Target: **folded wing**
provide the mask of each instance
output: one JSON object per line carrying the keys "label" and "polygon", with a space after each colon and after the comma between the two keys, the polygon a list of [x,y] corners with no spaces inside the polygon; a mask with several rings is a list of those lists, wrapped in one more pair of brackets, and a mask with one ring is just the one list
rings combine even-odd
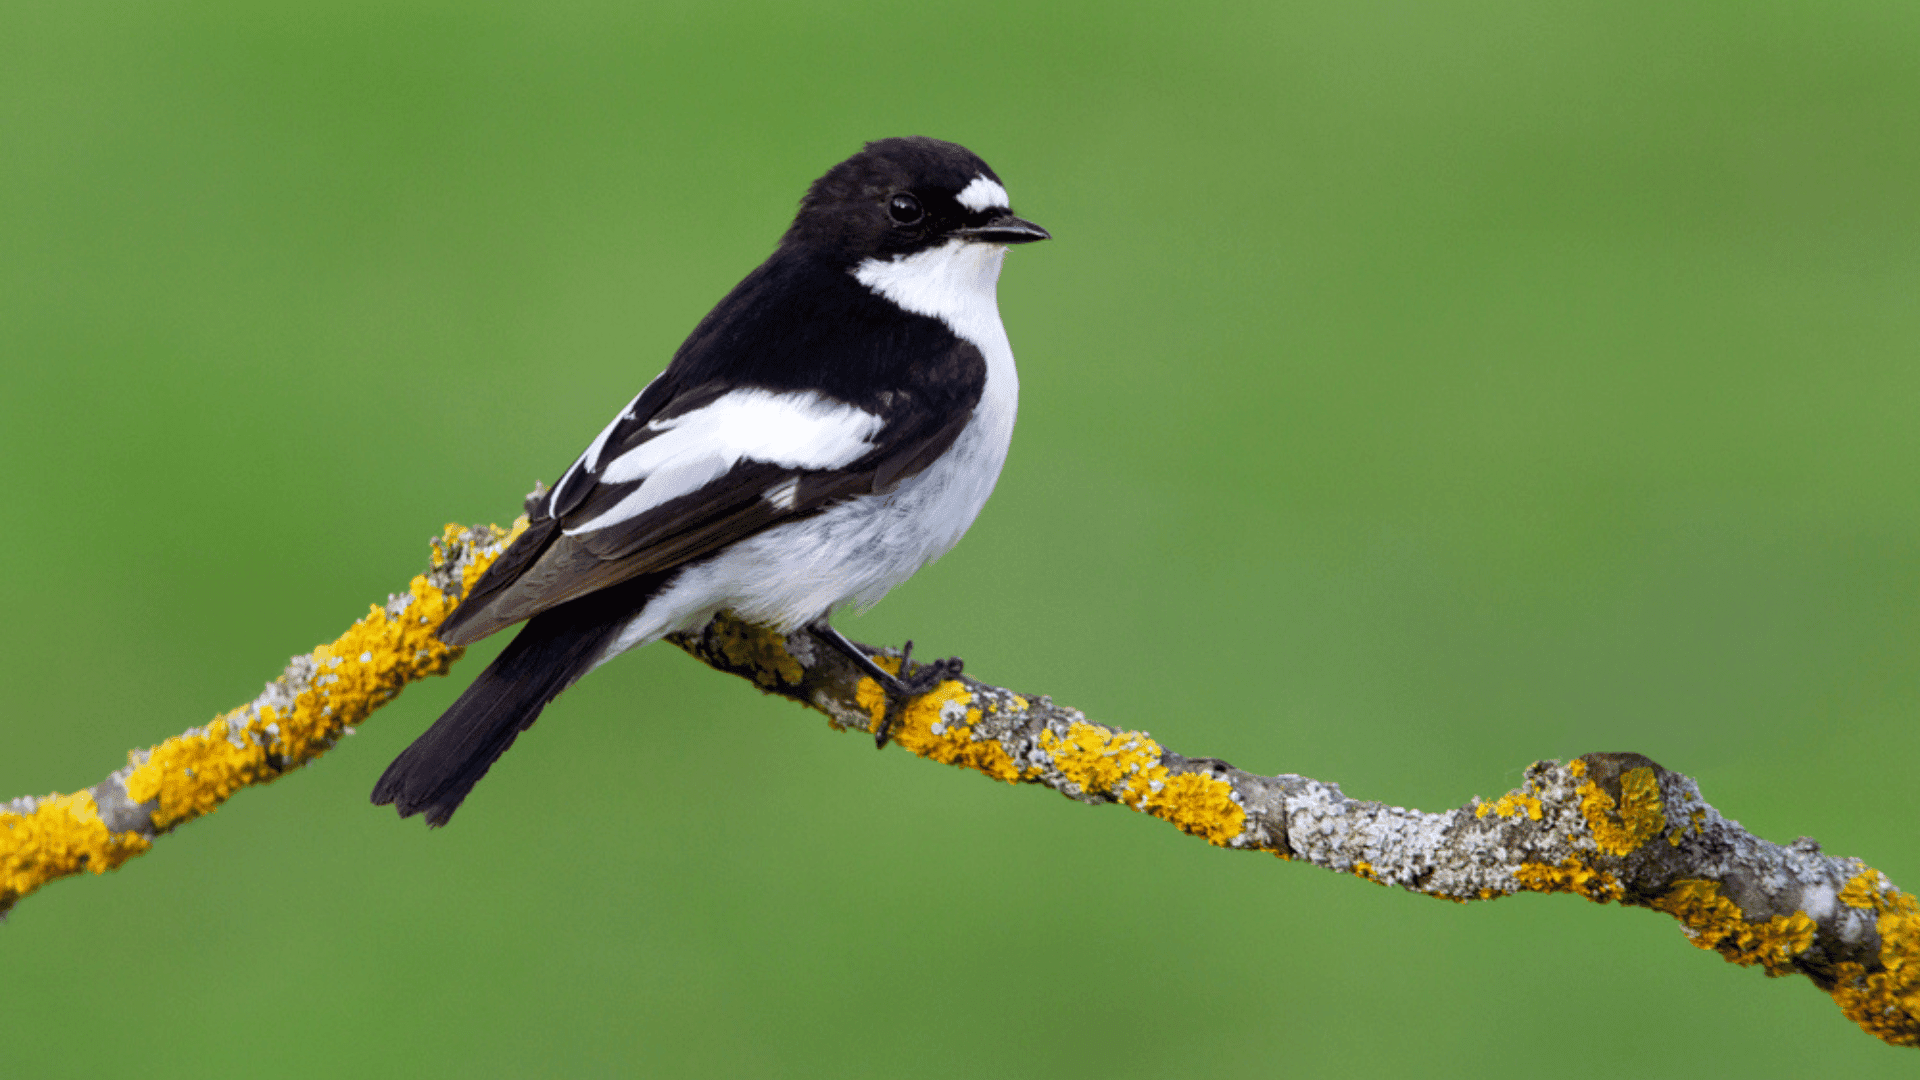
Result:
{"label": "folded wing", "polygon": [[816,391],[708,385],[680,388],[665,375],[640,393],[591,444],[546,497],[530,505],[530,527],[477,583],[439,633],[449,644],[467,644],[560,604],[637,576],[669,570],[784,521],[806,516],[849,497],[884,491],[933,462],[956,438],[972,411],[916,401],[909,393],[886,395],[864,409]]}

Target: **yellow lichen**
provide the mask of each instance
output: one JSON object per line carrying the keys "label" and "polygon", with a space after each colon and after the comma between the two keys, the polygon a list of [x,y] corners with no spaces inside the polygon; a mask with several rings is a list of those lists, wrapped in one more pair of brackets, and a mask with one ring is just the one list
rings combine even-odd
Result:
{"label": "yellow lichen", "polygon": [[1245,828],[1246,812],[1234,799],[1232,784],[1203,773],[1192,772],[1172,775],[1158,791],[1151,791],[1142,798],[1139,808],[1191,835],[1203,837],[1216,846],[1228,846]]}
{"label": "yellow lichen", "polygon": [[787,650],[784,636],[773,630],[734,617],[723,621],[717,620],[715,625],[724,627],[725,633],[717,635],[720,653],[733,669],[750,671],[756,684],[768,689],[798,685],[804,679],[805,669]]}
{"label": "yellow lichen", "polygon": [[150,848],[151,840],[137,832],[111,833],[101,818],[91,792],[84,790],[71,795],[54,794],[38,801],[32,813],[0,812],[0,911],[48,881],[87,869],[102,874]]}
{"label": "yellow lichen", "polygon": [[[884,722],[887,699],[885,690],[878,681],[869,677],[864,677],[855,685],[855,704],[869,715],[870,729],[877,731],[880,724]],[[896,657],[871,656],[877,666],[897,676],[901,665],[901,659]]]}
{"label": "yellow lichen", "polygon": [[[135,768],[126,781],[127,796],[137,804],[155,800],[159,803],[152,816],[156,829],[165,829],[212,811],[236,791],[277,772],[269,762],[267,750],[248,739],[237,711],[215,720],[206,727],[177,736],[151,748],[144,763]],[[229,738],[230,730],[243,740],[238,746]]]}
{"label": "yellow lichen", "polygon": [[1166,821],[1190,834],[1201,836],[1220,846],[1226,846],[1245,829],[1246,812],[1235,800],[1231,784],[1202,773],[1172,774],[1162,761],[1163,750],[1152,738],[1138,731],[1113,731],[1097,725],[1074,721],[1064,737],[1047,728],[1038,737],[1039,748],[1047,752],[1056,770],[1087,794],[1102,794]]}
{"label": "yellow lichen", "polygon": [[1072,721],[1064,738],[1049,728],[1041,731],[1037,746],[1047,752],[1056,770],[1088,795],[1107,795],[1137,809],[1153,784],[1164,783],[1169,772],[1161,762],[1162,747],[1144,733],[1132,731],[1113,731],[1091,723]]}
{"label": "yellow lichen", "polygon": [[1476,800],[1475,817],[1483,818],[1490,813],[1501,818],[1512,818],[1523,812],[1530,820],[1541,821],[1543,816],[1542,802],[1537,796],[1522,788],[1508,793],[1491,803]]}
{"label": "yellow lichen", "polygon": [[[972,706],[972,695],[961,681],[949,680],[909,702],[902,711],[892,739],[918,756],[956,766],[972,768],[994,778],[1011,783],[1019,779],[1020,771],[1011,757],[995,738],[974,738],[973,726],[981,719],[982,711]],[[866,684],[872,683],[877,693],[880,687],[868,678],[858,689],[864,692]],[[879,706],[884,711],[884,693]]]}
{"label": "yellow lichen", "polygon": [[1839,896],[1849,906],[1877,911],[1876,928],[1880,938],[1879,971],[1868,971],[1864,965],[1850,962],[1837,965],[1833,996],[1845,1014],[1868,1032],[1895,1046],[1920,1047],[1920,900],[1897,889],[1878,872],[1869,869],[1849,881]]}
{"label": "yellow lichen", "polygon": [[[313,675],[289,708],[242,706],[208,723],[129,757],[134,767],[124,781],[127,795],[134,803],[155,803],[150,824],[160,832],[212,811],[243,786],[267,781],[326,752],[346,730],[397,695],[407,682],[445,672],[462,651],[438,641],[436,630],[458,602],[421,574],[410,582],[408,605],[395,616],[379,605],[335,641],[312,651]],[[43,799],[33,815],[0,814],[0,909],[51,880],[87,868],[102,872],[147,849],[151,841],[139,833],[108,834],[89,793]],[[523,516],[511,531],[493,528],[491,551],[476,550],[462,573],[463,591],[527,525]],[[436,570],[465,539],[461,528],[450,525],[433,546]]]}
{"label": "yellow lichen", "polygon": [[864,678],[856,685],[854,697],[856,705],[870,717],[871,725],[875,731],[884,720],[887,701],[885,691],[875,679]]}
{"label": "yellow lichen", "polygon": [[1514,871],[1514,876],[1523,890],[1545,893],[1568,893],[1583,896],[1598,904],[1621,900],[1623,887],[1614,876],[1606,871],[1588,866],[1575,856],[1569,856],[1557,865],[1538,862],[1525,862]]}
{"label": "yellow lichen", "polygon": [[435,631],[458,603],[420,574],[410,582],[410,603],[396,616],[376,604],[340,638],[313,650],[314,675],[289,710],[243,707],[151,748],[126,780],[128,797],[136,802],[159,800],[152,818],[156,829],[167,829],[211,811],[244,786],[262,782],[324,753],[346,730],[395,697],[406,684],[429,675],[444,674],[464,650],[440,643]]}
{"label": "yellow lichen", "polygon": [[1710,880],[1682,879],[1664,896],[1652,902],[1652,908],[1671,914],[1683,924],[1695,946],[1720,952],[1730,962],[1744,966],[1758,964],[1774,977],[1794,973],[1793,959],[1812,945],[1817,925],[1802,911],[1761,921],[1748,921],[1737,904],[1719,893],[1719,883]]}
{"label": "yellow lichen", "polygon": [[[1614,799],[1594,781],[1585,781],[1575,790],[1581,799],[1581,810],[1597,845],[1603,853],[1620,856],[1630,854],[1666,828],[1666,820],[1657,777],[1651,768],[1641,767],[1626,771],[1620,778],[1622,794],[1616,820]],[[1572,764],[1583,766],[1575,775],[1584,773],[1584,763],[1577,760]]]}
{"label": "yellow lichen", "polygon": [[1376,873],[1371,863],[1364,860],[1354,862],[1352,870],[1354,875],[1377,884],[1385,884]]}
{"label": "yellow lichen", "polygon": [[1851,879],[1839,892],[1838,898],[1842,903],[1855,908],[1879,911],[1882,907],[1881,889],[1883,877],[1878,871],[1868,868]]}

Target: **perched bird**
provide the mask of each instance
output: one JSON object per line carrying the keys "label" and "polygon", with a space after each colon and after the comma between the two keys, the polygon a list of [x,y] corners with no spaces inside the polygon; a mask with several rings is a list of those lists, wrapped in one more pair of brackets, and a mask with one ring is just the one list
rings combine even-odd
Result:
{"label": "perched bird", "polygon": [[463,646],[523,620],[527,625],[455,703],[384,771],[371,799],[443,826],[492,764],[563,689],[608,659],[677,631],[701,627],[722,609],[783,632],[806,627],[882,683],[894,705],[957,669],[957,661],[929,666],[907,682],[884,670],[828,625],[835,610],[867,607],[960,541],[994,488],[1008,450],[1018,402],[1014,358],[998,313],[996,287],[1007,246],[1048,239],[1046,230],[1014,215],[998,176],[976,155],[953,143],[916,136],[872,142],[811,185],[780,245],[699,323],[665,369],[608,424],[548,492],[529,501],[530,525],[490,567],[439,631],[443,641]]}

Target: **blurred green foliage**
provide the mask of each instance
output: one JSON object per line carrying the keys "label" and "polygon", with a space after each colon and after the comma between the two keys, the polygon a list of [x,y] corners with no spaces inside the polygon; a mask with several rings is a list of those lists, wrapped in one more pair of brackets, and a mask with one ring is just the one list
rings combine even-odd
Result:
{"label": "blurred green foliage", "polygon": [[[1058,241],[1014,253],[1001,302],[1022,365],[1024,414],[1000,491],[964,545],[847,631],[966,657],[973,672],[1252,769],[1337,779],[1350,793],[1438,810],[1509,789],[1534,758],[1633,749],[1697,777],[1717,806],[1775,841],[1806,833],[1920,887],[1913,762],[1920,759],[1920,8],[1910,3],[971,4],[102,3],[0,5],[0,482],[7,490],[9,572],[0,578],[0,797],[90,785],[138,747],[231,706],[415,573],[443,522],[508,521],[536,477],[551,480],[725,290],[768,251],[807,182],[870,137],[925,132],[972,146]],[[1865,1037],[1803,979],[1768,980],[1691,949],[1670,919],[1537,896],[1460,908],[1190,841],[1153,822],[885,754],[660,647],[604,668],[555,705],[440,834],[365,803],[373,778],[458,690],[464,675],[414,689],[312,770],[238,799],[109,878],[63,882],[23,903],[0,936],[0,1074],[29,1078],[131,1068],[144,1076],[1137,1076],[1230,1073],[1479,1075],[1523,1060],[1544,1071],[1625,1058],[1645,1075],[1908,1075],[1913,1057]]]}

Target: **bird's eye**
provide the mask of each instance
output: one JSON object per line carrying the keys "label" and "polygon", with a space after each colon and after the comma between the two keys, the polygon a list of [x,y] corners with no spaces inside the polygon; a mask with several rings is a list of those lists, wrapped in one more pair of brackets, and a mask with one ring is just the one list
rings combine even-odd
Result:
{"label": "bird's eye", "polygon": [[901,193],[893,195],[889,204],[889,213],[894,222],[903,225],[911,225],[920,221],[925,216],[920,201],[911,194]]}

